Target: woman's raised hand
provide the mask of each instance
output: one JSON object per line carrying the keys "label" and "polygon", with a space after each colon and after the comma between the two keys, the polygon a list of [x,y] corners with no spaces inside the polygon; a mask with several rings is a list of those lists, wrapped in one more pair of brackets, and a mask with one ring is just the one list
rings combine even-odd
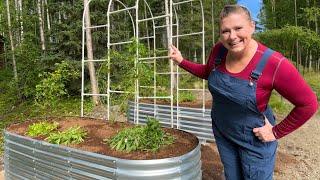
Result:
{"label": "woman's raised hand", "polygon": [[174,45],[170,45],[169,50],[169,57],[173,60],[178,64],[180,64],[182,62],[183,58],[181,54],[181,53],[178,48],[177,49]]}

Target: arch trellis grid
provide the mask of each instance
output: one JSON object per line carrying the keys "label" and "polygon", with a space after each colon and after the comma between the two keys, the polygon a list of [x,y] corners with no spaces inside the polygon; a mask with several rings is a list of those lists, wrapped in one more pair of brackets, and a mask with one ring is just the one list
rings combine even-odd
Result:
{"label": "arch trellis grid", "polygon": [[[169,44],[174,44],[179,48],[181,39],[187,37],[194,37],[200,39],[201,43],[200,62],[205,63],[205,41],[204,16],[202,0],[168,0],[164,1],[164,14],[155,14],[146,0],[136,0],[133,6],[127,5],[123,1],[117,0],[110,0],[108,5],[107,16],[107,23],[100,25],[93,25],[87,26],[85,20],[86,13],[92,0],[89,0],[85,7],[83,15],[82,58],[82,79],[81,102],[81,116],[84,116],[84,96],[98,96],[107,98],[107,110],[106,119],[110,119],[110,110],[113,94],[123,94],[130,93],[134,94],[134,109],[133,118],[134,123],[138,124],[142,113],[151,115],[156,118],[158,117],[157,104],[161,99],[169,100],[170,104],[169,110],[166,115],[169,116],[170,122],[160,122],[167,126],[180,129],[180,118],[185,117],[190,119],[195,118],[191,113],[182,113],[179,100],[180,95],[183,91],[196,92],[201,92],[202,96],[202,115],[204,118],[206,109],[205,104],[205,81],[201,79],[201,87],[193,88],[186,88],[181,86],[181,81],[187,73],[173,64],[168,55],[168,50]],[[134,68],[136,71],[136,78],[133,77],[135,89],[134,92],[125,90],[116,90],[111,88],[112,82],[110,78],[110,70],[107,75],[107,88],[106,93],[96,94],[85,92],[84,81],[85,70],[84,66],[89,62],[106,62],[109,69],[112,62],[110,57],[110,53],[113,47],[131,43],[142,44],[148,44],[148,56],[141,57],[138,46],[136,46]],[[100,28],[107,29],[107,57],[100,59],[89,59],[85,57],[86,29],[98,29]],[[111,42],[111,35],[116,31],[113,27],[113,23],[110,17],[124,12],[129,17],[132,24],[132,37],[133,39],[115,42]],[[196,6],[199,10],[201,21],[198,25],[199,29],[188,32],[181,27],[179,12],[180,6]],[[138,64],[148,64],[152,66],[153,70],[153,83],[148,85],[142,84],[138,76],[144,72],[139,72]],[[167,85],[170,94],[162,95],[159,92],[161,88],[157,84],[157,80],[161,76],[169,76],[170,81]],[[162,35],[165,35],[166,42],[165,55],[159,55],[158,52],[157,42]],[[147,110],[140,108],[141,102],[147,99],[153,100],[153,110]],[[158,66],[158,62],[166,62],[168,65],[168,71],[162,71]],[[153,92],[146,96],[141,93],[141,89],[148,89]],[[143,35],[140,31],[144,28],[148,30],[149,34]],[[142,6],[145,11],[144,16],[141,16]],[[113,9],[117,3],[120,8]]]}

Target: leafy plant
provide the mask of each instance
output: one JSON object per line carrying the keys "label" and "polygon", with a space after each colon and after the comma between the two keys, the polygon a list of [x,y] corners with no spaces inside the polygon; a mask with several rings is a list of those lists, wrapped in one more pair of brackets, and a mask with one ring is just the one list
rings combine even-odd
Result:
{"label": "leafy plant", "polygon": [[43,78],[40,83],[36,85],[36,102],[39,106],[44,108],[53,107],[56,105],[59,99],[68,94],[67,90],[66,89],[66,84],[71,80],[79,77],[79,73],[76,69],[66,62],[62,61],[61,63],[56,63],[56,70],[53,72],[47,72],[43,74],[39,75]]}
{"label": "leafy plant", "polygon": [[131,128],[126,128],[118,133],[118,134],[110,139],[106,139],[103,141],[107,142],[112,149],[115,149],[119,151],[124,151],[128,152],[140,150],[150,151],[154,152],[158,151],[161,146],[172,144],[174,141],[174,137],[169,134],[165,133],[161,128],[160,124],[156,119],[152,118],[148,118],[148,121],[146,126],[138,126]]}
{"label": "leafy plant", "polygon": [[14,81],[7,81],[14,78],[12,78],[12,73],[8,70],[1,70],[0,73],[0,114],[4,115],[12,111],[19,102],[19,98],[18,94],[17,83]]}
{"label": "leafy plant", "polygon": [[153,118],[149,118],[145,127],[144,132],[145,136],[144,149],[147,150],[152,149],[150,150],[154,152],[156,151],[163,145],[168,145],[173,143],[174,139],[174,137],[167,134],[162,130],[159,121]]}
{"label": "leafy plant", "polygon": [[48,137],[44,140],[46,140],[51,143],[56,144],[66,144],[64,145],[71,144],[78,144],[84,141],[84,139],[87,134],[87,133],[85,130],[78,126],[79,127],[72,127],[65,131],[60,132],[56,132],[50,133]]}
{"label": "leafy plant", "polygon": [[143,127],[139,126],[132,128],[127,128],[119,132],[117,135],[110,139],[106,139],[103,141],[107,142],[112,149],[115,149],[119,151],[125,151],[129,152],[134,151],[141,149],[141,138],[143,138],[145,137],[142,137],[143,131]]}
{"label": "leafy plant", "polygon": [[33,124],[29,126],[27,132],[25,133],[29,136],[34,137],[42,135],[47,135],[53,131],[57,129],[59,124],[56,122],[48,122],[44,121],[44,122],[33,123]]}

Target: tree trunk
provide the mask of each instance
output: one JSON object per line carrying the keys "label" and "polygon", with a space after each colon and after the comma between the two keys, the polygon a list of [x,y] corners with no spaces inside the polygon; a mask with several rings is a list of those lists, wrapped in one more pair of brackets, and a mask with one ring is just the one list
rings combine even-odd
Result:
{"label": "tree trunk", "polygon": [[312,61],[313,63],[312,58],[312,54],[310,54],[310,58],[308,72],[310,72],[312,71]]}
{"label": "tree trunk", "polygon": [[[93,60],[93,55],[92,42],[91,29],[89,28],[87,28],[91,26],[90,17],[89,5],[88,8],[86,10],[85,14],[86,40],[87,52],[88,60]],[[98,84],[97,83],[95,70],[94,63],[92,62],[88,62],[88,66],[90,77],[91,87],[93,95],[94,94],[99,94]],[[93,102],[96,106],[100,104],[99,96],[92,96],[92,98]],[[88,2],[88,0],[84,0],[84,5],[85,7]]]}
{"label": "tree trunk", "polygon": [[[169,21],[171,21],[169,16],[166,17],[166,22],[167,38],[167,44],[168,50],[169,48],[172,43],[172,34],[170,26],[169,26],[171,22]],[[176,75],[174,74],[171,75],[172,82],[171,87],[172,85],[172,89],[176,89],[177,85]],[[170,9],[169,0],[165,0],[165,12],[166,14],[170,14],[171,10]],[[171,60],[169,64],[171,70],[172,69],[175,70],[176,68]]]}
{"label": "tree trunk", "polygon": [[[148,55],[150,56],[151,49],[150,45],[151,47],[150,43],[149,32],[148,25],[148,21],[146,21],[145,24],[146,31],[146,35],[148,38],[147,37],[148,51]],[[149,18],[147,16],[147,7],[145,3],[144,6],[144,14],[145,18]]]}
{"label": "tree trunk", "polygon": [[271,1],[272,5],[272,14],[273,18],[274,28],[276,28],[276,20],[275,7],[275,0],[273,0]]}
{"label": "tree trunk", "polygon": [[4,47],[5,47],[4,44],[4,38],[1,33],[0,38],[0,71],[4,66],[5,62],[4,59],[5,55],[4,52],[5,54]]}
{"label": "tree trunk", "polygon": [[43,22],[41,7],[41,0],[38,0],[37,3],[37,7],[39,22],[40,38],[41,43],[41,47],[42,51],[45,51],[46,50],[45,43],[44,31],[43,26]]}
{"label": "tree trunk", "polygon": [[316,14],[315,25],[315,29],[317,35],[318,33],[318,19],[317,21],[318,17]]}
{"label": "tree trunk", "polygon": [[211,13],[212,17],[212,34],[213,44],[215,44],[215,27],[214,12],[214,1],[212,1],[212,9]]}
{"label": "tree trunk", "polygon": [[24,34],[23,19],[22,3],[22,0],[18,0],[19,8],[19,14],[20,28],[20,38],[21,42],[23,41],[24,37],[23,38]]}
{"label": "tree trunk", "polygon": [[[300,66],[299,59],[299,44],[297,39],[296,42],[296,56],[297,68],[299,72],[300,67],[298,66]],[[296,0],[294,0],[294,5],[295,9],[294,7],[295,21],[295,26],[297,26],[297,4]]]}
{"label": "tree trunk", "polygon": [[14,77],[15,80],[18,81],[18,77],[16,64],[15,55],[15,47],[14,45],[12,31],[11,26],[11,22],[10,9],[9,0],[6,0],[7,11],[8,25],[8,29],[10,42],[12,54],[13,67]]}
{"label": "tree trunk", "polygon": [[[307,20],[307,26],[310,30],[310,21],[308,17]],[[307,0],[307,6],[309,9],[310,5],[309,0]]]}
{"label": "tree trunk", "polygon": [[[61,18],[62,20],[61,10],[59,8],[58,17],[58,23],[61,24],[62,22]],[[63,3],[61,3],[61,7],[63,7]]]}
{"label": "tree trunk", "polygon": [[51,28],[50,17],[49,13],[47,0],[44,0],[46,12],[47,26],[49,34],[49,38],[50,44],[52,41],[51,32]]}

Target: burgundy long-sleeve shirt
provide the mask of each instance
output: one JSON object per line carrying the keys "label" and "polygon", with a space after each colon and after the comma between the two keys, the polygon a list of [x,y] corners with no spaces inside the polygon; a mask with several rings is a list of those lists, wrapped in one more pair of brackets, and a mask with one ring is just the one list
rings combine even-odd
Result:
{"label": "burgundy long-sleeve shirt", "polygon": [[[304,124],[317,110],[318,106],[317,97],[310,87],[292,64],[281,54],[277,52],[273,53],[265,67],[260,77],[257,81],[257,88],[256,93],[257,105],[260,112],[263,112],[266,108],[273,89],[275,90],[294,105],[294,107],[287,117],[278,124],[273,127],[273,132],[276,138],[278,139],[292,132]],[[215,62],[214,61],[222,44],[218,43],[213,47],[207,62],[207,64],[197,64],[185,59],[179,64],[180,67],[197,76],[206,80],[214,67]],[[239,73],[232,73],[227,70],[225,64],[226,53],[221,63],[217,68],[222,72],[237,78],[248,80],[252,71],[254,70],[263,53],[268,48],[259,42],[257,51],[247,66]]]}

